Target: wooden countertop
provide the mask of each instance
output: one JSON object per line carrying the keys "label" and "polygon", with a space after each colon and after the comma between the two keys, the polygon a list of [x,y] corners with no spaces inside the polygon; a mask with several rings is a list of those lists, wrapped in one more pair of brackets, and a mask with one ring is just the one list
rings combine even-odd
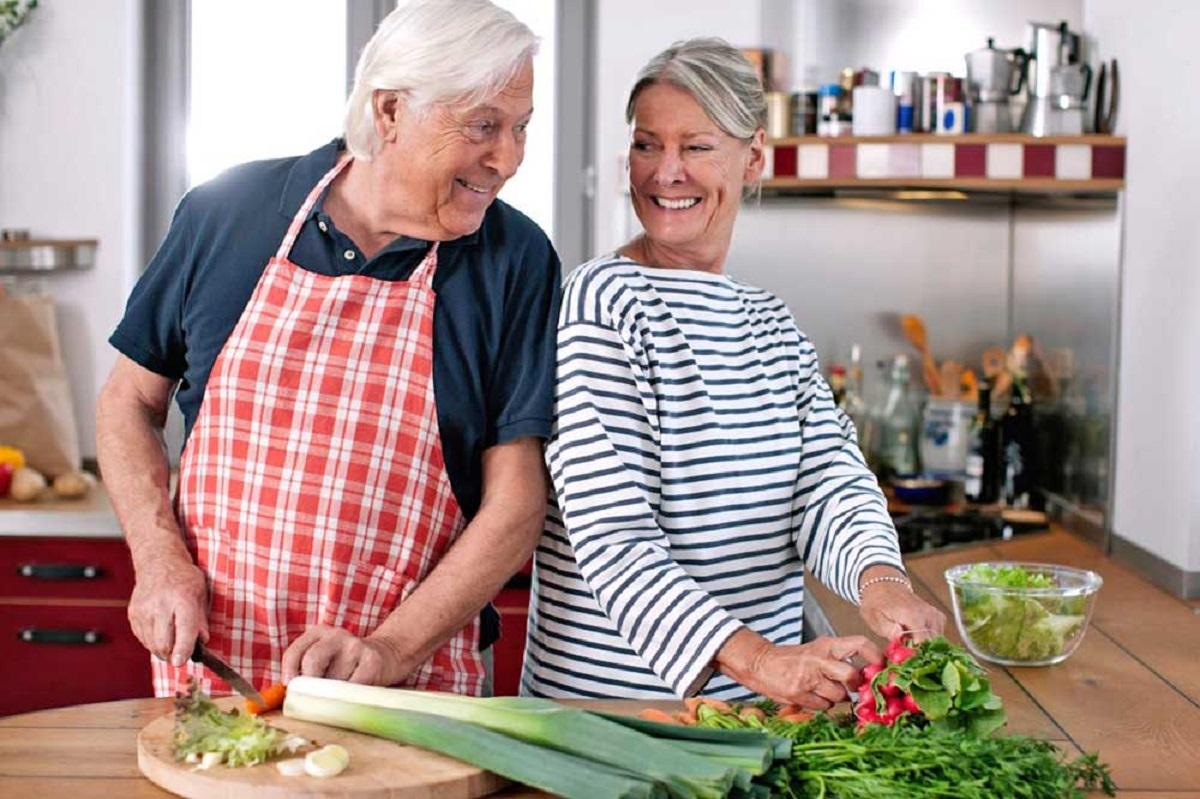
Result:
{"label": "wooden countertop", "polygon": [[48,490],[42,499],[31,502],[17,502],[9,498],[0,498],[0,537],[13,536],[81,537],[86,538],[121,538],[123,533],[103,484],[97,483],[85,497],[68,500],[54,498]]}
{"label": "wooden countertop", "polygon": [[[1105,578],[1092,623],[1077,653],[1065,663],[1050,668],[992,668],[992,685],[1008,707],[1011,732],[1039,735],[1077,751],[1098,751],[1111,765],[1122,799],[1180,799],[1200,796],[1200,672],[1195,663],[1200,650],[1200,618],[1187,603],[1177,600],[1069,534],[1058,531],[1019,537],[1012,541],[914,557],[908,563],[918,591],[950,613],[942,571],[953,564],[995,558],[1047,561],[1094,569]],[[136,733],[153,718],[170,711],[170,699],[137,699],[51,710],[0,719],[0,796],[69,796],[73,799],[108,797],[164,797],[169,795],[141,777],[136,764]],[[818,586],[809,590],[840,634],[853,634],[865,631],[855,609]],[[612,702],[607,708],[618,712],[647,706],[646,702]],[[504,792],[506,799],[540,795],[520,787]],[[958,640],[951,621],[949,637]]]}
{"label": "wooden countertop", "polygon": [[[914,556],[906,560],[916,591],[944,611],[948,619],[947,638],[962,643],[954,624],[944,570],[956,564],[998,559],[1056,563],[1094,570],[1104,578],[1089,628],[1078,650],[1064,663],[1046,668],[1007,668],[988,664],[994,691],[1003,698],[1009,717],[1008,731],[1051,739],[1078,751],[1097,751],[1110,766],[1121,797],[1200,797],[1200,616],[1189,604],[1175,598],[1075,536],[1059,529],[1048,533],[1028,534],[1006,541]],[[809,601],[816,600],[839,635],[868,633],[855,608],[822,587],[809,582]]]}

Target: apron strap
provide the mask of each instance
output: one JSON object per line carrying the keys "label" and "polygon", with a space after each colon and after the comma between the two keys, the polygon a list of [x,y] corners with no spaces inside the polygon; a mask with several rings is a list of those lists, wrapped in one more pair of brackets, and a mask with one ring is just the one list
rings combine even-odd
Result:
{"label": "apron strap", "polygon": [[409,278],[408,283],[415,285],[421,285],[432,291],[434,274],[436,270],[438,261],[437,255],[439,242],[435,240],[424,258]]}
{"label": "apron strap", "polygon": [[304,223],[322,193],[337,176],[352,160],[351,155],[345,154],[338,161],[322,178],[313,188],[293,218],[285,236],[280,245],[275,257],[280,260],[287,259]]}

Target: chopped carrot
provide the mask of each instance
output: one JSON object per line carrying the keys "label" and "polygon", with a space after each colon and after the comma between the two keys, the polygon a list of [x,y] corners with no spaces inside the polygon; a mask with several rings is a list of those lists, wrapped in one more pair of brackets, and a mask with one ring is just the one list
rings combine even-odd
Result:
{"label": "chopped carrot", "polygon": [[262,706],[250,699],[245,699],[245,708],[247,713],[251,715],[259,715],[276,709],[282,706],[286,695],[286,686],[280,683],[261,688],[260,693],[267,705]]}
{"label": "chopped carrot", "polygon": [[677,717],[682,724],[687,725],[694,725],[698,723],[698,718],[695,712],[690,711],[677,714]]}
{"label": "chopped carrot", "polygon": [[797,712],[778,716],[780,720],[790,723],[803,723],[809,721],[813,718],[812,714],[805,712]]}
{"label": "chopped carrot", "polygon": [[732,709],[730,705],[722,700],[709,697],[704,697],[699,700],[701,704],[705,704],[717,711],[721,713],[731,713]]}
{"label": "chopped carrot", "polygon": [[754,706],[750,706],[742,709],[738,714],[742,719],[747,720],[751,718],[756,718],[761,721],[765,720],[766,715],[762,709]]}
{"label": "chopped carrot", "polygon": [[686,710],[693,715],[697,713],[700,706],[704,701],[698,697],[688,697],[683,700]]}
{"label": "chopped carrot", "polygon": [[801,707],[797,705],[789,703],[786,703],[779,706],[776,710],[775,716],[781,716],[788,715],[800,712],[803,712]]}
{"label": "chopped carrot", "polygon": [[639,712],[638,717],[644,720],[667,724],[677,725],[681,723],[677,718],[661,710],[654,708],[646,708]]}

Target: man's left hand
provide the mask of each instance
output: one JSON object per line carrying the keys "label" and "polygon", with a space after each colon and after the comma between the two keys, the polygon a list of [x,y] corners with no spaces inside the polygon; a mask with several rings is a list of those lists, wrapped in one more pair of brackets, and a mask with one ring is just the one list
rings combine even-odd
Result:
{"label": "man's left hand", "polygon": [[943,634],[946,618],[944,614],[920,598],[906,585],[894,581],[872,583],[863,592],[860,603],[860,615],[874,632],[890,641],[905,632],[911,633],[914,643]]}
{"label": "man's left hand", "polygon": [[375,637],[360,638],[341,628],[327,625],[317,625],[309,628],[298,638],[289,645],[283,656],[283,679],[285,683],[299,675],[345,680],[356,683],[376,685],[394,685],[403,680],[411,670],[397,650],[386,639]]}

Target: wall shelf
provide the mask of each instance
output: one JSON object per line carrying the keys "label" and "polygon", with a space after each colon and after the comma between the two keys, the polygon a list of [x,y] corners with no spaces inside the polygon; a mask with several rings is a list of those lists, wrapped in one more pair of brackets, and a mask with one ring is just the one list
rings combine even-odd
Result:
{"label": "wall shelf", "polygon": [[93,239],[61,240],[42,239],[0,241],[0,274],[31,274],[38,275],[92,268],[99,240]]}
{"label": "wall shelf", "polygon": [[955,135],[912,134],[875,137],[804,137],[769,140],[763,188],[772,193],[845,189],[924,190],[1045,194],[1112,194],[1125,188],[1125,137],[1103,135],[1036,137],[1020,134],[977,134]]}

